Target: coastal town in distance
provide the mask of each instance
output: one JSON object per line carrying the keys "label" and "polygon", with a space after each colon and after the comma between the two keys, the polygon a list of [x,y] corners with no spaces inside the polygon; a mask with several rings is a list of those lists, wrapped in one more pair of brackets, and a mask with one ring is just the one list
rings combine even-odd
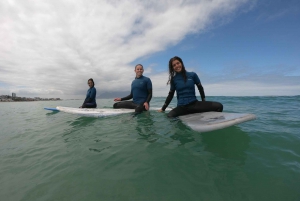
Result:
{"label": "coastal town in distance", "polygon": [[0,102],[9,102],[26,101],[58,101],[62,99],[59,98],[44,98],[36,97],[32,98],[28,97],[20,97],[16,96],[16,93],[12,93],[11,97],[10,95],[0,95]]}

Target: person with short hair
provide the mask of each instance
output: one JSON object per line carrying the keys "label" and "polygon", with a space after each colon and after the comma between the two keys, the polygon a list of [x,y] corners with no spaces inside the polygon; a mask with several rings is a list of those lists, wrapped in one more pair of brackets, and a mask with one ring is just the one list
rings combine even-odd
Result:
{"label": "person with short hair", "polygon": [[[125,97],[121,98],[115,98],[114,101],[118,103],[113,104],[113,108],[120,108],[135,109],[135,112],[138,113],[149,110],[150,105],[149,104],[151,100],[152,96],[152,83],[149,77],[143,76],[144,69],[142,65],[141,64],[137,64],[134,71],[136,74],[136,76],[131,85],[131,91],[129,95]],[[132,101],[128,101],[126,100],[131,100],[129,99],[133,99]],[[119,102],[116,101],[121,101]]]}

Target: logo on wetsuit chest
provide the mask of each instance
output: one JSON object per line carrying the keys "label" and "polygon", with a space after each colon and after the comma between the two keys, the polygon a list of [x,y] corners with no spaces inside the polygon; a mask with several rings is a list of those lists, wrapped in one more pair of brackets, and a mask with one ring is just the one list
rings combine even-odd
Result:
{"label": "logo on wetsuit chest", "polygon": [[192,81],[193,79],[190,75],[189,77],[188,75],[187,80]]}
{"label": "logo on wetsuit chest", "polygon": [[141,81],[140,84],[143,84],[143,81]]}

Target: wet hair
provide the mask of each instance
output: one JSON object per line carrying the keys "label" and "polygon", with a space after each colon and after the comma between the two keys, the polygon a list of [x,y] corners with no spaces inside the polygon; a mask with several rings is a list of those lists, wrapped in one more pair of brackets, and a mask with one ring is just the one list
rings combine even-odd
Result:
{"label": "wet hair", "polygon": [[91,77],[88,81],[88,82],[91,81],[92,81],[93,85],[92,87],[94,87],[95,84],[94,83],[93,79]]}
{"label": "wet hair", "polygon": [[173,77],[174,77],[176,72],[174,71],[172,63],[174,62],[172,61],[178,60],[182,65],[182,70],[181,72],[185,82],[186,82],[187,78],[186,75],[186,71],[184,65],[184,64],[181,58],[177,56],[175,56],[169,60],[169,78],[167,84],[170,84],[172,81]]}
{"label": "wet hair", "polygon": [[138,64],[136,65],[135,66],[135,70],[137,66],[141,66],[143,70],[144,68],[142,64]]}

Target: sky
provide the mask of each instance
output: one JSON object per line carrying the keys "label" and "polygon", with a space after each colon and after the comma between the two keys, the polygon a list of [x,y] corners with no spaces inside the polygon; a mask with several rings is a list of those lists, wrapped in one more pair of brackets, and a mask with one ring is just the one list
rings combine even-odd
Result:
{"label": "sky", "polygon": [[168,79],[168,61],[175,56],[181,57],[187,70],[198,74],[207,96],[287,96],[300,95],[300,1],[296,0],[166,0],[159,1],[153,0],[42,0],[1,0],[0,5],[0,95],[9,95],[13,92],[22,97],[32,97],[84,98],[88,89],[87,80],[93,77],[97,91],[97,96],[101,99],[101,94],[109,92],[129,92],[132,81],[135,77],[134,66],[139,63],[143,64],[145,70],[144,75],[152,80],[154,97],[167,96],[169,90]]}

